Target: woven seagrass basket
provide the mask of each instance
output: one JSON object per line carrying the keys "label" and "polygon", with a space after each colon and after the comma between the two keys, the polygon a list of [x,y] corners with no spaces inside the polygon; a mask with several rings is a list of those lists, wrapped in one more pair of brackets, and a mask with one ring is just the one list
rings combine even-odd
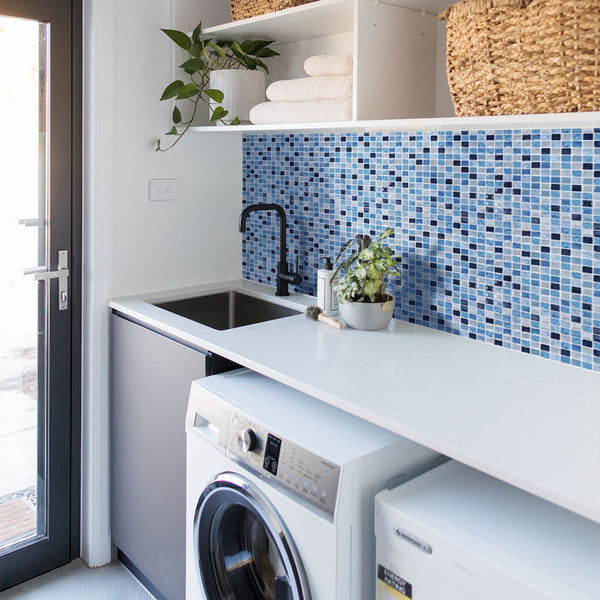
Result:
{"label": "woven seagrass basket", "polygon": [[463,0],[447,8],[439,17],[447,22],[447,67],[450,89],[457,116],[467,116],[592,111],[600,110],[600,0]]}
{"label": "woven seagrass basket", "polygon": [[234,21],[272,12],[309,3],[316,0],[230,0],[231,17]]}

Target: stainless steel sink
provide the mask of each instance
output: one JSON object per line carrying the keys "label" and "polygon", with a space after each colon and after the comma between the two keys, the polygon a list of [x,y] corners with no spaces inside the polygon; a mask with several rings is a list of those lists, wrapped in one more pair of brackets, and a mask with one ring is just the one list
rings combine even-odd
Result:
{"label": "stainless steel sink", "polygon": [[259,298],[251,296],[233,290],[167,302],[153,304],[160,308],[218,330],[225,330],[299,314],[299,311]]}

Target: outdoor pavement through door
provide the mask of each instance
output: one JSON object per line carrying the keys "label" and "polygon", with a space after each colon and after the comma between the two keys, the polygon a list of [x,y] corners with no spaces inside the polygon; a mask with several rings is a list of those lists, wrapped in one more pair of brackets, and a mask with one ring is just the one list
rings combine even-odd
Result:
{"label": "outdoor pavement through door", "polygon": [[36,533],[37,398],[36,365],[36,349],[29,347],[22,347],[17,339],[9,339],[17,336],[2,336],[0,340],[0,553],[2,548],[32,536]]}

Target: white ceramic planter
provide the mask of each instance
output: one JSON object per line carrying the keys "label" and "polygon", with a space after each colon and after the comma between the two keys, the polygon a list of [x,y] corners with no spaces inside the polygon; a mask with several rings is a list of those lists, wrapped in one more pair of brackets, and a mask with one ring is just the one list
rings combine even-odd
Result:
{"label": "white ceramic planter", "polygon": [[342,318],[348,326],[355,329],[371,331],[378,330],[386,328],[389,324],[393,315],[394,301],[393,297],[389,296],[388,302],[376,303],[352,302],[340,303],[340,309]]}
{"label": "white ceramic planter", "polygon": [[[249,123],[249,112],[251,108],[260,103],[265,101],[265,73],[259,70],[255,71],[244,69],[225,69],[210,72],[210,89],[218,89],[224,93],[224,99],[221,106],[230,113],[223,120],[228,124],[237,116],[242,123]],[[211,109],[217,107],[218,103],[210,101]],[[216,125],[224,125],[220,121]]]}

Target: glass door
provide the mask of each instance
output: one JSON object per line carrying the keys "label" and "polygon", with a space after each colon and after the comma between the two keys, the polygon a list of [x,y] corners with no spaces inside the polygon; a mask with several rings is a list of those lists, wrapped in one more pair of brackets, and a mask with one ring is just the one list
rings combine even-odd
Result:
{"label": "glass door", "polygon": [[72,431],[73,403],[79,396],[72,393],[73,313],[71,304],[74,300],[71,268],[73,248],[74,208],[73,146],[72,1],[0,0],[0,130],[4,137],[0,147],[0,293],[2,299],[0,315],[0,590],[69,561],[79,550],[72,548],[71,524],[73,511],[78,511],[78,502],[72,502]]}

